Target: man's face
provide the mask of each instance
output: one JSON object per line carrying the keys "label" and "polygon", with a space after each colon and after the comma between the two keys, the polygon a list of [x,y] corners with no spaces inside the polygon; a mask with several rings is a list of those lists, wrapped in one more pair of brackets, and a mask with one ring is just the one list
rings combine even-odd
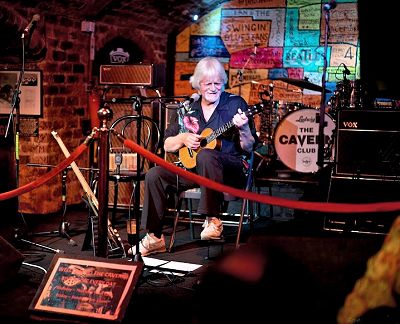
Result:
{"label": "man's face", "polygon": [[214,103],[218,100],[221,95],[223,87],[223,82],[217,77],[213,78],[209,78],[205,79],[200,82],[200,92],[202,96],[203,100],[210,104],[210,103]]}

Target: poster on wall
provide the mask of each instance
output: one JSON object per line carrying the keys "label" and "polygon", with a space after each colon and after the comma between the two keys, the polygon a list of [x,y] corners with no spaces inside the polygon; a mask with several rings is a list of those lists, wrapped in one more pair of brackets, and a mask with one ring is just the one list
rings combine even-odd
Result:
{"label": "poster on wall", "polygon": [[[42,71],[30,71],[26,70],[23,74],[20,85],[18,97],[19,97],[19,112],[21,116],[33,116],[42,117]],[[15,104],[18,100],[13,99],[16,96],[15,91],[16,87],[19,81],[21,71],[2,70],[0,73],[0,114],[11,114],[12,111],[15,115],[17,105]]]}
{"label": "poster on wall", "polygon": [[218,36],[200,36],[192,35],[190,38],[190,57],[195,58],[201,58],[209,56],[220,57],[231,57],[220,37]]}
{"label": "poster on wall", "polygon": [[[288,78],[300,80],[307,78],[311,83],[327,88],[333,93],[337,84],[343,81],[344,65],[349,71],[348,80],[357,80],[360,74],[359,61],[360,54],[357,1],[349,0],[340,1],[331,11],[329,23],[329,39],[327,43],[327,53],[324,55],[326,12],[323,2],[303,1],[287,1],[275,0],[249,1],[234,0],[226,2],[196,22],[177,36],[177,50],[176,66],[184,63],[195,62],[206,56],[213,56],[228,64],[230,72],[229,86],[233,89],[241,84],[237,81],[235,70],[243,71],[243,83],[268,79],[273,80]],[[174,94],[178,95],[189,91],[187,87],[182,85],[183,76],[192,72],[182,71],[177,68],[175,73]],[[305,89],[306,101],[300,103],[314,107],[318,104],[322,93]],[[282,100],[294,100],[294,95],[287,94]],[[327,66],[325,78],[323,76],[325,59]],[[265,71],[263,76],[260,71]],[[325,98],[329,100],[329,95]]]}
{"label": "poster on wall", "polygon": [[39,135],[39,119],[35,117],[21,117],[20,122],[20,136],[23,137],[38,137]]}

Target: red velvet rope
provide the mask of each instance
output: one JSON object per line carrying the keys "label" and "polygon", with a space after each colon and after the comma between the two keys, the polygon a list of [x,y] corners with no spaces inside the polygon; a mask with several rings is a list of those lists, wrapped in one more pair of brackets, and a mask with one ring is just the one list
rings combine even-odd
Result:
{"label": "red velvet rope", "polygon": [[144,149],[137,144],[130,140],[125,139],[124,144],[145,158],[178,175],[197,183],[220,192],[225,192],[234,196],[265,204],[274,205],[294,209],[333,213],[362,213],[383,212],[396,211],[400,210],[400,201],[361,204],[339,203],[316,202],[300,201],[296,201],[279,197],[275,197],[267,195],[263,195],[252,192],[248,192],[221,184],[198,175],[194,174],[172,164]]}
{"label": "red velvet rope", "polygon": [[68,157],[43,176],[36,180],[30,183],[10,191],[2,193],[0,193],[0,201],[12,198],[23,194],[31,191],[46,183],[47,182],[67,167],[87,149],[87,144],[83,143]]}
{"label": "red velvet rope", "polygon": [[[294,209],[323,212],[336,213],[362,213],[383,212],[396,211],[400,210],[400,202],[396,201],[392,202],[387,202],[360,204],[338,203],[316,202],[296,201],[279,197],[258,194],[253,192],[248,192],[221,184],[198,175],[194,174],[172,164],[144,149],[131,140],[125,139],[124,142],[125,145],[152,162],[157,164],[180,176],[207,187],[220,192],[225,192],[237,197],[265,204],[279,206]],[[0,193],[0,200],[6,200],[33,190],[46,183],[55,176],[67,167],[86,150],[87,145],[83,143],[67,158],[42,177],[28,184],[8,192]]]}

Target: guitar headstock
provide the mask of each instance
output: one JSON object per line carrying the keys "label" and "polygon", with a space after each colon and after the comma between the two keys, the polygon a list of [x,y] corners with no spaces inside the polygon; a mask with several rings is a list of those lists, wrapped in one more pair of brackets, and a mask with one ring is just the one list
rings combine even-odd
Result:
{"label": "guitar headstock", "polygon": [[247,117],[256,115],[264,110],[264,105],[263,103],[259,103],[257,104],[248,106],[248,110],[245,112]]}

